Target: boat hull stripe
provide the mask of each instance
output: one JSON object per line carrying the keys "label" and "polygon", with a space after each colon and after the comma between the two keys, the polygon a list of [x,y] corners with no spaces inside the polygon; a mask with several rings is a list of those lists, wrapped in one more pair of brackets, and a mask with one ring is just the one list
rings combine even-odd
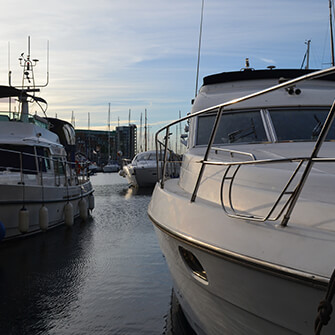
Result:
{"label": "boat hull stripe", "polygon": [[159,224],[153,217],[148,214],[149,218],[158,229],[172,237],[185,243],[201,249],[218,257],[224,258],[226,260],[261,271],[269,273],[276,276],[295,281],[297,281],[306,285],[322,289],[326,289],[329,281],[329,278],[301,271],[264,261],[234,252],[213,246],[181,233],[175,232]]}

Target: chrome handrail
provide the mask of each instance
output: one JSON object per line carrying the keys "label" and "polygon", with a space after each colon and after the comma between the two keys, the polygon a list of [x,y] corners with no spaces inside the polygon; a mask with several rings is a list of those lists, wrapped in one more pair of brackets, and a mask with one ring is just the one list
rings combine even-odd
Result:
{"label": "chrome handrail", "polygon": [[[163,144],[158,137],[164,131],[168,134],[169,129],[176,124],[207,113],[216,112],[216,117],[203,160],[199,161],[201,166],[195,186],[190,201],[195,202],[204,171],[206,165],[240,165],[242,162],[234,162],[226,163],[209,161],[208,157],[213,145],[217,130],[220,123],[221,114],[225,113],[224,109],[229,106],[272,92],[279,89],[289,87],[303,81],[319,78],[330,74],[335,73],[335,66],[330,68],[313,72],[281,83],[254,93],[211,107],[199,111],[174,121],[157,131],[155,135],[157,158],[158,156],[158,147],[161,143],[166,149],[168,145],[168,137],[166,134]],[[320,160],[317,155],[326,137],[332,123],[335,117],[335,108],[333,103],[326,120],[317,140],[313,151],[310,157],[300,158],[295,158],[275,160],[255,160],[243,162],[242,164],[263,164],[273,162],[288,161],[300,161],[299,170],[305,160],[307,165],[299,182],[284,208],[288,207],[287,211],[281,224],[286,226],[298,198],[312,167],[313,163]],[[165,177],[162,173],[160,181],[161,188],[164,188],[164,183]],[[285,195],[288,185],[282,192],[281,196]],[[322,161],[330,161],[333,159],[329,158]],[[280,198],[275,204],[276,205],[280,202]],[[250,153],[242,153],[250,156]],[[163,166],[167,163],[165,159]],[[295,176],[298,171],[294,171]],[[293,181],[290,179],[289,184]],[[271,210],[270,216],[273,212]],[[218,148],[213,149],[217,150]]]}
{"label": "chrome handrail", "polygon": [[215,151],[220,151],[229,153],[232,158],[234,154],[242,155],[243,156],[247,156],[251,158],[252,160],[256,160],[256,158],[254,154],[247,152],[240,151],[231,149],[216,147],[212,147],[211,149]]}
{"label": "chrome handrail", "polygon": [[[43,184],[42,178],[48,178],[48,175],[45,173],[42,174],[42,166],[41,162],[46,159],[53,162],[53,170],[54,186],[60,186],[61,182],[61,178],[64,177],[64,185],[71,183],[71,185],[79,184],[83,183],[89,179],[88,169],[86,165],[81,174],[77,172],[74,168],[74,162],[71,162],[60,159],[62,157],[48,157],[41,155],[9,149],[0,148],[0,154],[5,152],[17,155],[17,166],[0,166],[0,169],[10,172],[17,173],[19,174],[19,183],[24,184],[25,179],[25,175],[30,174],[39,175],[38,179],[41,185]],[[28,157],[35,158],[35,164],[34,169],[27,168],[24,164],[24,157]],[[62,167],[64,174],[59,170],[59,163]],[[67,169],[69,170],[69,174],[67,174]]]}

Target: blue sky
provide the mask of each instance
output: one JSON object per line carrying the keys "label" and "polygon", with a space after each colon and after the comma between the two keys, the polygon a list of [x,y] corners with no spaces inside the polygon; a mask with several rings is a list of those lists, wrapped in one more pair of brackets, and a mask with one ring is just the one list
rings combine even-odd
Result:
{"label": "blue sky", "polygon": [[[27,37],[31,36],[31,56],[40,60],[35,72],[37,82],[43,84],[46,76],[46,44],[50,42],[50,84],[39,93],[49,104],[47,114],[70,121],[73,110],[77,128],[88,128],[88,113],[90,113],[90,129],[107,130],[108,103],[111,103],[111,123],[112,129],[120,121],[120,125],[128,123],[129,108],[131,111],[131,122],[139,125],[140,116],[147,109],[151,132],[156,131],[159,127],[177,118],[180,110],[183,117],[191,108],[190,101],[194,98],[201,5],[201,0],[51,0],[35,0],[24,2],[20,0],[2,0],[0,40],[0,72],[1,84],[7,84],[9,66],[13,73],[13,84],[20,84],[21,70],[17,60],[21,53],[27,51]],[[328,0],[233,0],[205,0],[199,79],[208,74],[241,69],[244,65],[244,61],[247,56],[253,68],[262,69],[274,64],[277,68],[300,68],[306,48],[305,41],[311,39],[310,68],[324,68],[329,66],[330,57],[328,9]]]}

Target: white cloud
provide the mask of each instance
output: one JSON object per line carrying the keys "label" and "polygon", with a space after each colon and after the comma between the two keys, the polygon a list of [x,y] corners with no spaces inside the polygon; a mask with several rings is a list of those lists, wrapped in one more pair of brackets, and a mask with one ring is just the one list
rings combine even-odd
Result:
{"label": "white cloud", "polygon": [[[1,84],[7,83],[8,59],[7,46],[9,40],[11,47],[11,66],[14,82],[19,82],[20,73],[16,60],[19,54],[27,49],[27,35],[31,36],[32,56],[40,59],[40,63],[36,69],[36,77],[44,84],[46,64],[46,41],[50,40],[50,85],[40,93],[49,101],[49,113],[69,120],[74,109],[78,127],[86,127],[88,112],[92,113],[91,124],[102,128],[106,123],[108,102],[112,102],[112,115],[126,121],[131,107],[135,121],[147,107],[150,112],[150,121],[155,124],[169,120],[181,109],[184,115],[189,109],[195,86],[195,73],[201,4],[201,0],[94,0],[74,0],[68,1],[34,0],[27,2],[12,0],[3,0],[0,16],[2,27],[0,34],[0,72]],[[200,76],[222,71],[237,70],[244,66],[244,58],[249,57],[253,68],[263,68],[272,63],[279,67],[299,67],[305,50],[304,40],[312,39],[312,53],[317,50],[313,67],[320,67],[325,53],[317,55],[320,50],[326,50],[323,42],[327,29],[328,5],[313,0],[279,1],[256,0],[252,2],[245,0],[226,1],[216,0],[205,0],[203,38],[200,67]]]}

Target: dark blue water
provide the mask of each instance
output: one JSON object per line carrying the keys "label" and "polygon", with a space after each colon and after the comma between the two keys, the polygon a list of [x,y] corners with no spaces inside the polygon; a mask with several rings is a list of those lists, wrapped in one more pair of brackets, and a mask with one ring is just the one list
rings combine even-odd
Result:
{"label": "dark blue water", "polygon": [[116,174],[97,174],[91,178],[95,191],[95,199],[96,207],[90,220],[86,223],[78,222],[71,228],[60,227],[38,235],[11,242],[0,244],[0,334],[156,334],[189,334],[189,328],[173,296],[172,283],[165,261],[157,242],[153,227],[147,215],[147,210],[152,190],[147,190],[136,193],[128,189],[125,179]]}

